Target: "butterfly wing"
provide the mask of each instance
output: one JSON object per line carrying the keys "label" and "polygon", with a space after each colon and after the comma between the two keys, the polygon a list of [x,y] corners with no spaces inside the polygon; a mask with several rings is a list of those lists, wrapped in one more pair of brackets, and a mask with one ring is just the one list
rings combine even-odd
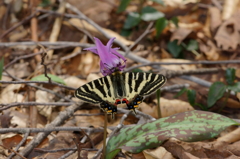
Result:
{"label": "butterfly wing", "polygon": [[124,76],[126,88],[126,92],[128,92],[126,98],[126,99],[129,99],[125,101],[123,99],[123,102],[127,104],[128,109],[129,109],[135,112],[135,110],[142,101],[144,96],[147,96],[153,93],[163,85],[166,81],[166,77],[162,75],[158,74],[149,73],[137,72],[128,72],[123,74]]}
{"label": "butterfly wing", "polygon": [[78,88],[75,92],[75,96],[80,99],[87,102],[95,104],[100,104],[100,107],[101,109],[109,114],[114,114],[117,112],[117,108],[116,107],[113,103],[115,102],[115,98],[113,96],[113,89],[111,81],[111,76],[107,76],[100,78],[90,82]]}

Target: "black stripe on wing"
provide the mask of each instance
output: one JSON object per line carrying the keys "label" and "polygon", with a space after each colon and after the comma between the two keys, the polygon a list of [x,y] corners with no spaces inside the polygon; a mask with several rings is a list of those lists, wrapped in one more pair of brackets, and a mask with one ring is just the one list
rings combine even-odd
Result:
{"label": "black stripe on wing", "polygon": [[102,97],[106,97],[107,93],[104,89],[104,85],[105,85],[109,86],[108,79],[106,77],[102,77],[102,78],[97,79],[86,84],[78,88],[75,92],[75,96],[80,99],[87,102],[95,104],[101,103],[103,101]]}
{"label": "black stripe on wing", "polygon": [[153,93],[161,87],[166,81],[166,77],[160,74],[146,73],[139,73],[139,76],[143,76],[143,79],[145,75],[146,80],[142,81],[143,82],[145,81],[146,82],[142,88],[139,94],[141,96],[147,96]]}

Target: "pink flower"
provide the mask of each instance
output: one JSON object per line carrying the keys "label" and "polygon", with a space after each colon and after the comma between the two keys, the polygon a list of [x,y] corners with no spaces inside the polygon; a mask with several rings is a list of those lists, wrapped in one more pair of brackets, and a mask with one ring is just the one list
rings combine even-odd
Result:
{"label": "pink flower", "polygon": [[126,65],[126,60],[124,56],[123,56],[115,50],[117,50],[120,48],[111,48],[115,37],[110,39],[105,47],[99,39],[94,37],[94,38],[96,42],[96,46],[88,48],[83,49],[86,50],[88,50],[99,55],[100,59],[100,70],[101,72],[104,76],[112,74],[114,72],[119,71],[123,71]]}

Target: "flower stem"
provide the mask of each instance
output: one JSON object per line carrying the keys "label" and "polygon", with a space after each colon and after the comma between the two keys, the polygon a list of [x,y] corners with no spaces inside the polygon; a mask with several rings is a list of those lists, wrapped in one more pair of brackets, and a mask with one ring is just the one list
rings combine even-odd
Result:
{"label": "flower stem", "polygon": [[106,145],[107,131],[107,114],[105,111],[104,115],[105,113],[104,124],[104,132],[103,145],[103,154],[102,159],[105,159],[106,155]]}
{"label": "flower stem", "polygon": [[158,114],[158,118],[161,118],[161,112],[160,101],[160,97],[161,91],[159,88],[156,93],[157,93],[157,102]]}

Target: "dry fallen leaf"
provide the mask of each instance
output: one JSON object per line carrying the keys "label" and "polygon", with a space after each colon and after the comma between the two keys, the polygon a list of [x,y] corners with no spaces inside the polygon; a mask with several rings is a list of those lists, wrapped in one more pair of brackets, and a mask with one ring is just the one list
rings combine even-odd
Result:
{"label": "dry fallen leaf", "polygon": [[210,27],[210,29],[213,33],[217,27],[218,28],[221,24],[222,23],[220,10],[216,7],[210,7],[209,10]]}
{"label": "dry fallen leaf", "polygon": [[21,102],[25,101],[22,99],[24,99],[22,94],[16,93],[14,91],[18,90],[23,86],[20,84],[11,84],[9,85],[3,89],[1,94],[0,97],[0,103],[4,103],[4,104],[17,102]]}
{"label": "dry fallen leaf", "polygon": [[[185,70],[193,70],[197,69],[196,65],[190,64],[192,65],[187,65],[181,64],[183,65],[164,65],[163,67],[170,70],[176,70],[174,71],[178,70],[182,70],[180,71]],[[190,62],[190,60],[180,59],[176,59],[170,58],[172,59],[162,59],[158,62],[164,62],[175,63]]]}
{"label": "dry fallen leaf", "polygon": [[[161,117],[165,117],[182,112],[194,110],[194,108],[187,102],[176,99],[173,99],[169,100],[164,98],[160,98],[161,116]],[[151,107],[147,104],[143,102],[143,103],[140,104],[140,107],[141,111],[156,118],[158,117],[158,113],[157,115],[158,110],[156,103],[155,106]],[[157,101],[155,98],[154,102],[157,103]]]}
{"label": "dry fallen leaf", "polygon": [[159,158],[164,159],[175,159],[175,157],[173,157],[171,153],[170,153],[163,147],[159,147],[157,148],[152,150],[148,149],[149,150],[144,150],[143,153],[146,159],[161,159]]}
{"label": "dry fallen leaf", "polygon": [[86,80],[80,79],[75,76],[71,76],[66,78],[65,77],[64,81],[66,84],[66,85],[77,89],[79,87],[87,83]]}
{"label": "dry fallen leaf", "polygon": [[[36,102],[43,103],[53,102],[53,97],[54,97],[53,95],[48,93],[48,92],[40,90],[37,90],[36,93]],[[40,114],[46,117],[48,118],[46,119],[50,119],[52,114],[52,109],[56,106],[50,106],[42,105],[44,106],[38,105],[37,108]]]}
{"label": "dry fallen leaf", "polygon": [[180,45],[183,40],[192,32],[192,30],[184,28],[178,28],[178,29],[174,31],[171,37],[170,41],[178,40],[178,45]]}
{"label": "dry fallen leaf", "polygon": [[230,18],[224,22],[222,23],[217,32],[214,38],[216,40],[217,44],[217,46],[222,48],[224,50],[236,50],[237,46],[239,43],[240,35],[239,37],[240,25],[240,19],[239,17],[240,11],[239,11]]}
{"label": "dry fallen leaf", "polygon": [[211,40],[207,40],[207,42],[205,43],[200,43],[199,47],[202,53],[203,52],[205,54],[208,60],[212,60],[215,61],[219,59],[219,52],[217,51],[217,47],[215,45]]}

